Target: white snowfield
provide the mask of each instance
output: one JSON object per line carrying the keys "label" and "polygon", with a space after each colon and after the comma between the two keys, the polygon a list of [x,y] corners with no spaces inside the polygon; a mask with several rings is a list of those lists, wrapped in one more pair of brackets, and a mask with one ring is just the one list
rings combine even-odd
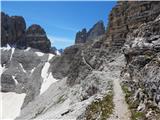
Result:
{"label": "white snowfield", "polygon": [[21,107],[23,103],[24,99],[26,95],[25,93],[22,94],[18,94],[13,92],[4,93],[0,92],[0,109],[1,107],[0,112],[0,120],[13,120],[18,116],[20,115]]}
{"label": "white snowfield", "polygon": [[39,52],[34,52],[39,56],[43,56],[44,54],[45,53]]}
{"label": "white snowfield", "polygon": [[52,84],[57,81],[59,80],[55,80],[57,79],[53,78],[51,71],[49,74],[49,70],[50,64],[49,62],[52,58],[53,57],[55,56],[53,54],[49,54],[48,56],[48,60],[45,64],[41,72],[41,77],[42,75],[43,80],[40,91],[40,95],[46,91],[50,86]]}

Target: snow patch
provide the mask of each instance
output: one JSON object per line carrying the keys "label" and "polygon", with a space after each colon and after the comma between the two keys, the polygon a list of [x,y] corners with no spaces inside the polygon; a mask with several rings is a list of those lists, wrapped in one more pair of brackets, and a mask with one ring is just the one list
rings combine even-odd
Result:
{"label": "snow patch", "polygon": [[59,80],[56,80],[58,79],[53,78],[52,73],[50,73],[47,78],[44,79],[42,84],[41,87],[40,94],[44,93],[49,87],[51,84]]}
{"label": "snow patch", "polygon": [[18,84],[18,82],[15,78],[15,76],[12,76],[13,79],[16,85]]}
{"label": "snow patch", "polygon": [[40,55],[40,57],[44,55],[44,53],[40,52],[35,52],[39,57]]}
{"label": "snow patch", "polygon": [[12,92],[4,93],[0,92],[0,99],[1,97],[0,101],[1,103],[0,116],[1,114],[0,118],[1,117],[0,119],[3,120],[1,119],[5,120],[3,119],[8,120],[13,120],[18,116],[20,115],[21,107],[24,101],[24,99],[26,95],[25,93],[19,94]]}
{"label": "snow patch", "polygon": [[10,50],[12,48],[8,45],[8,43],[6,47],[1,47],[0,49],[3,50]]}
{"label": "snow patch", "polygon": [[53,57],[55,56],[53,54],[49,54],[48,59],[49,62],[52,58]]}
{"label": "snow patch", "polygon": [[50,64],[48,61],[47,64],[46,62],[42,70],[41,75],[43,79],[46,79],[48,76],[48,71]]}
{"label": "snow patch", "polygon": [[26,47],[28,48],[24,50],[25,52],[30,50],[32,48],[28,47]]}
{"label": "snow patch", "polygon": [[26,73],[26,71],[21,63],[19,63],[20,67],[21,67],[23,72]]}
{"label": "snow patch", "polygon": [[[52,73],[48,73],[50,65],[50,63],[48,62],[47,61],[44,65],[43,69],[42,67],[41,75],[43,79],[43,82],[41,86],[40,94],[44,93],[49,87],[51,84],[59,80],[56,80],[58,79],[53,78]],[[55,56],[52,54],[48,54],[49,56],[48,57],[48,61],[49,61],[51,60],[49,59],[53,59],[51,58]]]}
{"label": "snow patch", "polygon": [[56,54],[57,55],[59,55],[60,57],[61,54],[57,49]]}
{"label": "snow patch", "polygon": [[15,48],[11,48],[11,52],[10,61],[12,58],[13,54],[15,50]]}
{"label": "snow patch", "polygon": [[31,75],[34,71],[35,69],[35,67],[31,70]]}
{"label": "snow patch", "polygon": [[0,64],[0,77],[1,75],[5,70],[5,66],[2,67]]}

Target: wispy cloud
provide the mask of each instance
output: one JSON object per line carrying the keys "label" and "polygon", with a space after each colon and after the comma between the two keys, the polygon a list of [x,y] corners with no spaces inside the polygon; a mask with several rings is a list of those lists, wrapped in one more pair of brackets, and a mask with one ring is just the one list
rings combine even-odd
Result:
{"label": "wispy cloud", "polygon": [[69,46],[74,44],[74,40],[69,38],[61,37],[56,36],[48,35],[49,40],[50,39],[52,46],[54,46],[58,48],[58,49],[63,48],[65,48]]}
{"label": "wispy cloud", "polygon": [[75,32],[77,32],[77,30],[80,30],[75,28],[65,26],[61,26],[53,25],[54,24],[50,25],[55,28],[57,28],[63,30]]}

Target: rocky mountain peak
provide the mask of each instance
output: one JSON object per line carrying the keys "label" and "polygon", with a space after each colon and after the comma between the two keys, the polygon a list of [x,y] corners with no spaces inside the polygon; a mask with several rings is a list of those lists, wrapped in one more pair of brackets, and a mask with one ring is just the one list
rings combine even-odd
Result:
{"label": "rocky mountain peak", "polygon": [[26,29],[26,24],[24,18],[21,16],[9,16],[3,12],[1,12],[1,24],[2,22],[1,31],[1,46],[7,46],[8,43],[11,46],[18,47],[16,48],[23,49],[29,47],[31,47],[39,50],[43,52],[50,52],[51,45],[50,41],[47,37],[45,30],[39,25],[35,24],[32,25]]}
{"label": "rocky mountain peak", "polygon": [[41,51],[45,52],[49,52],[51,47],[51,44],[49,39],[47,38],[46,33],[43,28],[39,25],[34,24],[30,26],[26,31],[26,38],[27,46],[30,47],[41,50]]}
{"label": "rocky mountain peak", "polygon": [[104,34],[105,33],[105,29],[104,24],[102,20],[98,21],[88,32],[88,34],[87,39],[90,40],[91,40],[99,36]]}
{"label": "rocky mountain peak", "polygon": [[99,21],[87,32],[86,28],[83,28],[82,31],[77,32],[76,36],[75,41],[76,44],[83,43],[85,43],[87,41],[92,40],[98,37],[99,36],[103,35],[105,33],[105,29],[104,24],[102,20]]}
{"label": "rocky mountain peak", "polygon": [[46,33],[43,28],[39,25],[35,24],[34,24],[29,27],[28,28],[26,32],[27,35],[46,35]]}
{"label": "rocky mountain peak", "polygon": [[11,17],[6,14],[3,12],[1,12],[1,46],[6,46],[8,44],[13,45],[17,44],[21,41],[23,41],[25,35],[26,25],[24,18],[20,16],[13,16]]}
{"label": "rocky mountain peak", "polygon": [[86,41],[87,36],[87,32],[86,28],[83,28],[82,31],[77,32],[76,36],[75,41],[76,44],[81,43],[85,43]]}

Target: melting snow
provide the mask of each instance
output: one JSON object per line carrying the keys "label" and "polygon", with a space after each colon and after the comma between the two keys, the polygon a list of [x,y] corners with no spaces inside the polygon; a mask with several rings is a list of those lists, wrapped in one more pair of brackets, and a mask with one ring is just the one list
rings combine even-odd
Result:
{"label": "melting snow", "polygon": [[43,56],[44,54],[45,53],[39,52],[34,52],[39,56]]}
{"label": "melting snow", "polygon": [[2,50],[10,50],[11,48],[7,43],[7,47],[1,47]]}
{"label": "melting snow", "polygon": [[53,56],[54,58],[54,55],[53,54],[49,54],[48,61],[50,61]]}
{"label": "melting snow", "polygon": [[5,70],[5,65],[3,68],[0,64],[0,77],[1,75]]}
{"label": "melting snow", "polygon": [[[43,82],[41,86],[40,94],[41,94],[47,90],[51,84],[57,81],[54,77],[53,79],[52,73],[48,73],[49,67],[50,67],[50,63],[49,62],[46,62],[41,72],[41,75],[43,79]],[[54,56],[53,54],[49,54],[48,59],[48,61]]]}
{"label": "melting snow", "polygon": [[0,119],[10,120],[14,120],[16,117],[20,115],[21,107],[23,103],[24,99],[26,95],[25,93],[21,94],[19,94],[12,92],[4,93],[0,92],[0,103],[1,101],[0,108],[1,108],[0,111],[1,118]]}
{"label": "melting snow", "polygon": [[56,54],[57,55],[61,55],[61,54],[57,49]]}
{"label": "melting snow", "polygon": [[13,54],[15,50],[15,48],[11,48],[11,52],[10,61],[12,58]]}
{"label": "melting snow", "polygon": [[41,75],[43,79],[46,79],[48,76],[48,71],[50,64],[48,61],[47,64],[46,62],[42,70]]}
{"label": "melting snow", "polygon": [[32,48],[28,47],[26,47],[28,48],[24,50],[25,52],[30,50]]}
{"label": "melting snow", "polygon": [[16,85],[18,84],[18,82],[15,78],[15,76],[12,76],[13,79]]}
{"label": "melting snow", "polygon": [[35,67],[31,70],[31,75],[34,71],[35,69]]}
{"label": "melting snow", "polygon": [[52,73],[50,73],[47,78],[43,79],[43,82],[41,86],[40,94],[44,93],[49,87],[51,84],[57,81],[54,77],[53,79]]}
{"label": "melting snow", "polygon": [[26,71],[21,63],[18,64],[21,66],[23,72],[26,73]]}

